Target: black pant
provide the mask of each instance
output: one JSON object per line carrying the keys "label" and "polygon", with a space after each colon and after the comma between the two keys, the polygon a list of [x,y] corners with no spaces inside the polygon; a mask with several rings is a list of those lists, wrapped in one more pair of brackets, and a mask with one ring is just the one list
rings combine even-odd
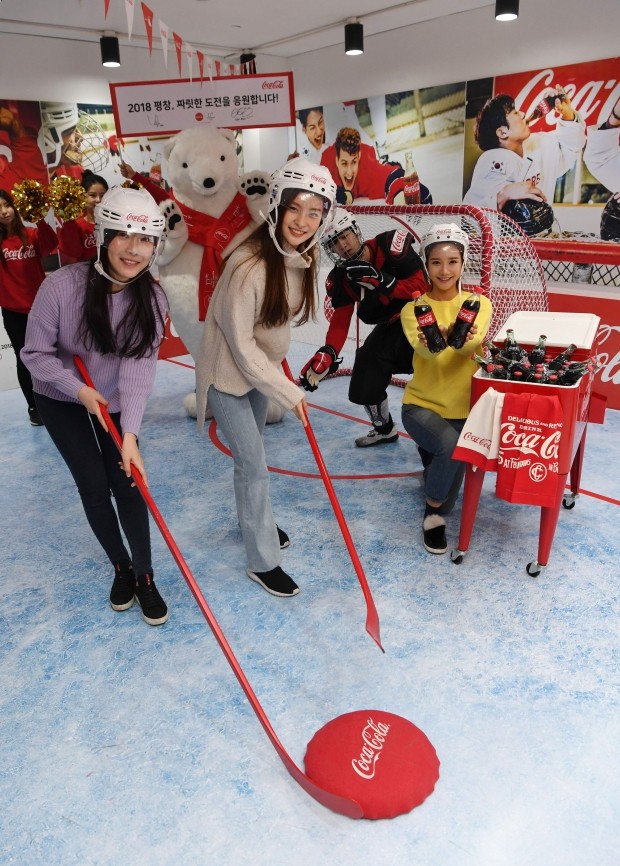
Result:
{"label": "black pant", "polygon": [[11,341],[13,349],[16,355],[16,362],[18,382],[26,400],[29,408],[34,408],[35,404],[34,400],[32,379],[28,370],[21,360],[20,352],[25,344],[25,338],[28,319],[28,314],[16,312],[2,308],[2,315],[4,326],[8,336]]}
{"label": "black pant", "polygon": [[[83,405],[56,400],[35,394],[36,406],[49,434],[68,467],[77,486],[87,519],[97,539],[112,563],[132,561],[137,575],[152,571],[149,521],[147,508],[137,488],[131,486],[132,481],[119,466],[120,456],[110,434],[106,433],[95,416],[90,416]],[[110,413],[113,420],[120,433],[120,413]],[[121,534],[121,525],[131,550],[129,556]],[[115,497],[118,517],[111,500],[111,493]]]}
{"label": "black pant", "polygon": [[387,389],[393,375],[397,373],[411,374],[413,370],[413,349],[405,335],[399,318],[393,322],[376,325],[356,354],[350,382],[348,398],[351,402],[360,405],[380,405],[387,397]]}

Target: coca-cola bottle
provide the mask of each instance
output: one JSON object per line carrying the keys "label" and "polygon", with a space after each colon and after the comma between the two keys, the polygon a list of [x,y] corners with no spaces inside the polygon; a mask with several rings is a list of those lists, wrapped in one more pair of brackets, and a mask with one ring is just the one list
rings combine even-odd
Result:
{"label": "coca-cola bottle", "polygon": [[552,359],[548,363],[549,368],[553,370],[559,370],[566,362],[570,360],[576,349],[576,345],[571,343],[565,350],[557,355]]}
{"label": "coca-cola bottle", "polygon": [[485,372],[491,374],[495,368],[493,361],[486,357],[474,353],[470,358],[477,363]]}
{"label": "coca-cola bottle", "polygon": [[413,152],[409,151],[405,153],[405,175],[403,179],[404,185],[403,191],[404,195],[404,201],[406,205],[413,205],[420,204],[421,199],[420,182],[418,174],[414,164],[412,153]]}
{"label": "coca-cola bottle", "polygon": [[515,338],[513,329],[508,329],[506,333],[505,343],[503,348],[502,355],[510,360],[515,360],[520,359],[523,355],[523,351],[517,342]]}
{"label": "coca-cola bottle", "polygon": [[434,354],[438,353],[445,349],[447,345],[445,340],[440,330],[432,307],[424,301],[422,295],[422,299],[417,299],[414,303],[414,311],[418,325],[425,337],[429,351]]}
{"label": "coca-cola bottle", "polygon": [[520,357],[517,359],[511,359],[499,354],[496,359],[496,363],[500,361],[509,374],[509,378],[514,378],[514,374],[518,371],[521,375],[517,378],[523,378],[531,372],[532,368],[528,360]]}
{"label": "coca-cola bottle", "polygon": [[482,345],[486,351],[488,351],[492,358],[495,358],[501,351],[501,349],[493,343],[487,338],[485,338]]}
{"label": "coca-cola bottle", "polygon": [[562,87],[556,86],[555,91],[543,97],[526,119],[526,124],[531,124],[536,120],[547,115],[550,111],[554,110],[556,99],[560,99],[562,101],[566,99],[566,95]]}
{"label": "coca-cola bottle", "polygon": [[537,343],[529,354],[528,356],[529,360],[532,365],[541,364],[544,362],[546,354],[546,342],[547,338],[546,335],[540,335]]}
{"label": "coca-cola bottle", "polygon": [[508,380],[510,377],[508,370],[504,367],[500,365],[494,365],[494,369],[491,373],[492,378],[500,380]]}
{"label": "coca-cola bottle", "polygon": [[468,334],[480,309],[480,295],[474,292],[462,302],[460,309],[450,334],[447,339],[447,345],[455,349],[460,349],[465,343]]}
{"label": "coca-cola bottle", "polygon": [[579,364],[573,364],[559,371],[557,375],[557,384],[564,386],[570,386],[576,383],[590,368],[589,362],[583,362]]}

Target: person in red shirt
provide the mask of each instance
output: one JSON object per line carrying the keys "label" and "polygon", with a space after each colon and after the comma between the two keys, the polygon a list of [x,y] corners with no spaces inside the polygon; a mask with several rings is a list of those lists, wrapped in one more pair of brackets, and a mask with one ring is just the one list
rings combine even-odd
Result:
{"label": "person in red shirt", "polygon": [[[325,149],[321,157],[321,164],[328,168],[337,186],[337,203],[342,204],[351,204],[355,199],[362,198],[384,201],[393,205],[396,195],[404,191],[404,169],[398,162],[384,162],[377,159],[374,148],[361,142],[361,136],[357,129],[345,127],[339,130],[334,143]],[[421,204],[432,204],[432,198],[428,189],[421,183]]]}
{"label": "person in red shirt", "polygon": [[346,340],[351,320],[357,305],[357,315],[362,322],[376,325],[356,353],[348,394],[350,402],[363,406],[372,424],[371,432],[354,440],[357,447],[369,447],[398,441],[398,433],[389,410],[387,388],[395,373],[412,373],[413,351],[403,332],[400,320],[400,311],[407,303],[427,291],[427,282],[421,259],[413,247],[413,236],[406,230],[386,231],[365,242],[355,218],[343,208],[337,208],[333,221],[327,228],[322,242],[323,248],[335,265],[326,279],[326,289],[333,311],[324,344],[301,370],[300,383],[307,391],[314,391],[325,376],[336,371],[341,361],[338,356]]}
{"label": "person in red shirt", "polygon": [[68,220],[63,223],[58,231],[60,259],[62,265],[95,259],[97,254],[96,244],[94,232],[95,226],[94,209],[108,190],[108,183],[104,178],[88,170],[83,174],[82,183],[87,195],[86,206],[82,216],[75,220]]}
{"label": "person in red shirt", "polygon": [[46,167],[42,153],[38,143],[38,132],[31,124],[33,118],[27,117],[22,121],[16,104],[0,101],[0,187],[11,191],[15,184],[26,179],[36,180],[46,186],[49,181]]}
{"label": "person in red shirt", "polygon": [[54,230],[43,220],[38,222],[36,228],[26,227],[16,210],[12,196],[7,191],[0,189],[0,304],[4,326],[16,356],[18,381],[27,403],[30,422],[33,426],[41,426],[42,422],[36,409],[31,376],[20,357],[20,352],[24,345],[28,315],[37,292],[45,277],[41,259],[55,251],[58,242]]}

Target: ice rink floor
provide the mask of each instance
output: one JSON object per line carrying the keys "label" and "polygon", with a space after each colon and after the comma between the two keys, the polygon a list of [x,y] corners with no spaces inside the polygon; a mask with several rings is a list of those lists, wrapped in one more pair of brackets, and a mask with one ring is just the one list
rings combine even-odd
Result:
{"label": "ice rink floor", "polygon": [[[491,476],[487,477],[469,550],[462,565],[425,553],[421,543],[423,496],[416,477],[421,467],[411,440],[363,451],[352,442],[364,429],[363,410],[347,403],[347,378],[326,381],[310,398],[312,423],[379,612],[384,655],[366,633],[363,595],[303,430],[292,414],[266,431],[274,513],[292,539],[282,564],[302,588],[294,599],[273,598],[245,576],[245,559],[234,510],[231,461],[208,434],[200,438],[182,410],[182,397],[193,388],[193,370],[173,361],[161,361],[140,437],[153,497],[284,747],[302,770],[306,744],[324,724],[343,713],[375,707],[403,716],[426,733],[442,762],[436,789],[418,809],[391,820],[357,821],[332,813],[307,795],[288,774],[253,712],[159,532],[153,524],[154,575],[171,611],[168,623],[155,629],[143,623],[138,606],[117,614],[108,605],[112,571],[87,526],[76,491],[45,430],[30,428],[22,395],[17,390],[0,393],[0,511],[3,541],[0,574],[0,863],[23,866],[205,866],[615,866],[620,860],[620,712],[619,596],[620,412],[608,411],[605,424],[589,426],[578,506],[561,513],[548,566],[536,580],[524,572],[537,550],[539,509],[497,501]],[[459,507],[448,521],[449,546],[457,546]],[[393,387],[390,400],[400,428],[401,390]]]}

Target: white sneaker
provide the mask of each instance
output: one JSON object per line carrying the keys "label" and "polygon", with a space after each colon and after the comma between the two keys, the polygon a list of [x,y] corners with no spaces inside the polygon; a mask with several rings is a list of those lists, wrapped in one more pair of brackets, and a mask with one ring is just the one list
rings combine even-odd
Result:
{"label": "white sneaker", "polygon": [[381,433],[376,428],[372,428],[370,432],[364,436],[356,439],[355,442],[356,446],[361,447],[370,447],[381,444],[386,444],[398,441],[398,433],[393,425],[389,433]]}

